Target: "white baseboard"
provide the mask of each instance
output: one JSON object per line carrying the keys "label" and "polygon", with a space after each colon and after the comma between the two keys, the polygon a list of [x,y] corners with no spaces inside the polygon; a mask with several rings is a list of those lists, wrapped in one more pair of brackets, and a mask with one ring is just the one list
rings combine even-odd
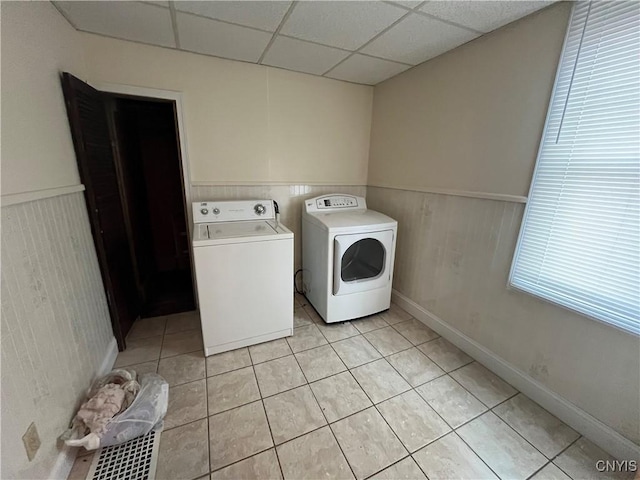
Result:
{"label": "white baseboard", "polygon": [[640,447],[605,424],[559,395],[506,361],[399,292],[393,289],[392,300],[415,318],[429,327],[519,390],[554,415],[616,458],[622,460],[640,460]]}
{"label": "white baseboard", "polygon": [[[62,444],[60,452],[48,478],[54,480],[66,480],[73,466],[78,450],[77,448],[72,448]],[[115,337],[112,337],[105,352],[103,359],[95,373],[93,379],[102,376],[111,371],[115,362],[118,352],[117,343]]]}
{"label": "white baseboard", "polygon": [[66,480],[73,466],[77,452],[77,448],[68,447],[63,444],[59,453],[55,464],[54,465],[48,478],[52,480]]}
{"label": "white baseboard", "polygon": [[112,337],[108,345],[104,356],[100,366],[96,372],[95,377],[103,376],[108,373],[112,370],[115,363],[116,358],[118,354],[118,348],[116,338]]}

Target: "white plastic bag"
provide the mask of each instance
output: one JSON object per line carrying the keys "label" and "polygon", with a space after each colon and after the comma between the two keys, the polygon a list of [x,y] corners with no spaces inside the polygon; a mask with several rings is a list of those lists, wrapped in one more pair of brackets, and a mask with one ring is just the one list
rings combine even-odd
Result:
{"label": "white plastic bag", "polygon": [[[104,427],[87,434],[87,427],[83,422],[77,420],[77,414],[71,427],[59,437],[69,446],[76,447],[83,447],[88,450],[94,450],[101,447],[120,444],[137,437],[145,435],[151,431],[160,428],[168,407],[168,383],[160,376],[154,373],[147,373],[137,377],[134,390],[139,389],[132,402],[125,410],[111,418]],[[119,370],[115,370],[106,376],[96,381],[88,393],[89,398],[106,385],[103,385],[114,378],[125,378],[130,372]],[[132,378],[136,378],[133,372]]]}
{"label": "white plastic bag", "polygon": [[114,417],[107,427],[100,440],[100,447],[120,444],[139,436],[145,435],[156,427],[160,427],[168,407],[168,383],[159,375],[152,373],[139,375],[140,390],[133,402],[125,411]]}

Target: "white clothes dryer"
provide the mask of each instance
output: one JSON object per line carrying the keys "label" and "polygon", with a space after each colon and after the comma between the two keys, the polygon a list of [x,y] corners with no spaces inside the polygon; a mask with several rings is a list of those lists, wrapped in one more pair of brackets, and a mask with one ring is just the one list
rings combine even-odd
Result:
{"label": "white clothes dryer", "polygon": [[193,202],[194,231],[192,236],[197,289],[205,352],[206,356],[291,335],[293,332],[293,233],[278,222],[273,200],[250,200],[244,201]]}
{"label": "white clothes dryer", "polygon": [[327,323],[349,320],[373,314],[388,309],[390,304],[397,232],[397,221],[381,213],[367,209],[365,198],[350,195],[332,194],[306,200],[302,215],[303,290],[308,300]]}

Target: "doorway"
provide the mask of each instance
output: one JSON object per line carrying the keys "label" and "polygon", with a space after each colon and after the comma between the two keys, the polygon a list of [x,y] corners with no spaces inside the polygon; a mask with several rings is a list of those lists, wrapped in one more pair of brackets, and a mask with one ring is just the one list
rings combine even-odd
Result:
{"label": "doorway", "polygon": [[185,195],[182,186],[182,170],[176,120],[175,103],[170,101],[118,96],[112,94],[109,102],[116,142],[118,168],[126,223],[130,235],[136,281],[140,299],[140,317],[145,318],[189,311],[195,308],[193,289]]}
{"label": "doorway", "polygon": [[192,273],[188,213],[186,202],[189,185],[188,165],[181,162],[186,151],[180,130],[181,96],[175,92],[160,92],[159,97],[127,91],[101,91],[65,72],[62,76],[62,84],[81,180],[85,187],[85,199],[115,337],[120,351],[126,348],[126,337],[136,319],[194,310],[196,306]]}

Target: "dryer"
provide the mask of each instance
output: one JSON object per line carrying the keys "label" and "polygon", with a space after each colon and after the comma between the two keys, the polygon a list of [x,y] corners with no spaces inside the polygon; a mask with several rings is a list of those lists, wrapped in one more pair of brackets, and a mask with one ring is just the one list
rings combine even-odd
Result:
{"label": "dryer", "polygon": [[397,232],[397,221],[381,213],[367,209],[365,198],[350,195],[330,194],[306,200],[302,214],[303,291],[308,300],[327,323],[349,320],[373,314],[388,309],[390,304]]}

